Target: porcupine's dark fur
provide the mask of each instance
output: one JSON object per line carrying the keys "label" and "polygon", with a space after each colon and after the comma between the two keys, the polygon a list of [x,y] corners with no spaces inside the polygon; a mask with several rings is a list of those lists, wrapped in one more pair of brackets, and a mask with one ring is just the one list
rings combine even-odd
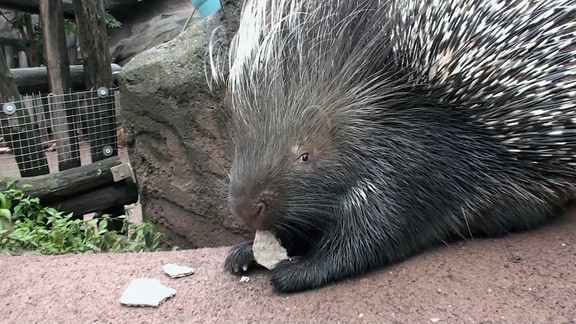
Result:
{"label": "porcupine's dark fur", "polygon": [[[576,136],[575,90],[576,0],[498,1],[474,0],[398,0],[394,1],[360,0],[248,0],[230,56],[228,82],[235,128],[235,155],[230,175],[229,195],[231,210],[254,229],[275,231],[291,254],[303,257],[280,263],[271,275],[277,292],[293,292],[316,288],[406,259],[430,247],[452,239],[500,235],[537,226],[561,211],[574,191]],[[225,263],[226,270],[240,275],[253,261],[251,241],[233,247]],[[216,60],[211,66],[216,77],[219,72]]]}

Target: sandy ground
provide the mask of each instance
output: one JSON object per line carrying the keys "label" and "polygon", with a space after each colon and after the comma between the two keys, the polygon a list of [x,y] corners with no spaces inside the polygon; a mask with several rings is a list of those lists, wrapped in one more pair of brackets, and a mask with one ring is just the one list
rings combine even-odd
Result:
{"label": "sandy ground", "polygon": [[[576,211],[572,210],[567,217],[535,231],[513,235],[503,239],[479,240],[454,244],[430,251],[393,267],[310,292],[284,296],[274,294],[265,271],[251,275],[249,283],[240,283],[236,277],[223,273],[222,264],[227,248],[204,249],[157,253],[69,255],[61,256],[18,256],[0,255],[0,306],[2,323],[576,323]],[[120,296],[131,280],[140,277],[158,278],[164,285],[177,289],[177,294],[157,308],[126,307],[119,303]],[[189,277],[172,279],[162,273],[163,263],[174,263],[196,267],[196,273]]]}

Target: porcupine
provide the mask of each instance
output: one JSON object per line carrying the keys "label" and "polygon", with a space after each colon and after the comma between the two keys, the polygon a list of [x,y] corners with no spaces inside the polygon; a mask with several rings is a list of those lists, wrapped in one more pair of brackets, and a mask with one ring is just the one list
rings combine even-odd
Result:
{"label": "porcupine", "polygon": [[[286,293],[312,289],[400,262],[432,247],[452,240],[499,236],[536,227],[563,211],[574,194],[576,133],[575,94],[576,0],[393,0],[389,1],[365,0],[248,0],[244,5],[240,25],[229,52],[228,76],[224,76],[231,104],[235,149],[230,175],[229,200],[231,211],[254,230],[272,230],[295,259],[281,261],[271,274],[275,291]],[[232,246],[224,266],[227,271],[240,275],[253,266],[252,240]],[[213,76],[225,75],[215,59],[211,65]]]}

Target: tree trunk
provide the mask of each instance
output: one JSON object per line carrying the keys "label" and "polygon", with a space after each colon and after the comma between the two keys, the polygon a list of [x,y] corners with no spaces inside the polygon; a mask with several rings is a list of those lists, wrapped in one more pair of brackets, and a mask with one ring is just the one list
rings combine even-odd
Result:
{"label": "tree trunk", "polygon": [[52,109],[52,113],[54,117],[54,123],[53,127],[57,148],[59,164],[59,171],[61,171],[81,165],[79,150],[78,140],[75,128],[74,118],[77,110],[69,104],[68,95],[71,88],[71,80],[64,25],[64,18],[62,10],[62,0],[40,1],[40,13],[44,42],[45,56],[49,83],[51,91],[55,96],[51,98]]}
{"label": "tree trunk", "polygon": [[29,43],[27,49],[27,53],[29,61],[27,66],[34,67],[40,66],[40,58],[39,43],[34,38],[34,30],[32,22],[31,14],[26,14],[25,19],[25,26],[21,29],[22,38],[26,39]]}
{"label": "tree trunk", "polygon": [[[111,66],[111,59],[108,44],[108,39],[103,0],[95,0],[89,1],[73,0],[80,43],[82,49],[86,88],[95,90],[101,87],[110,88],[113,84],[113,78]],[[113,96],[100,99],[106,103],[89,108],[88,117],[93,122],[88,132],[90,142],[92,163],[101,160],[111,155],[117,155],[117,143],[116,120]]]}
{"label": "tree trunk", "polygon": [[103,86],[108,87],[112,86],[112,79],[111,58],[109,52],[108,39],[103,0],[96,0],[88,1],[74,0],[73,2],[76,16],[76,20],[80,43],[82,50],[84,62],[84,67],[87,89],[96,88]]}
{"label": "tree trunk", "polygon": [[13,100],[16,101],[20,99],[20,94],[18,88],[6,61],[4,52],[0,46],[1,61],[0,64],[0,94],[4,102]]}

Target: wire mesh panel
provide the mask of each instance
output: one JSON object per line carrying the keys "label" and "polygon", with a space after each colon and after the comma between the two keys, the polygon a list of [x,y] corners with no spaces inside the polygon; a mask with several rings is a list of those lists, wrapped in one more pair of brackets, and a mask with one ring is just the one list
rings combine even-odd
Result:
{"label": "wire mesh panel", "polygon": [[94,90],[67,94],[42,96],[35,94],[23,96],[19,101],[3,103],[0,112],[0,176],[23,177],[41,175],[95,162],[118,154],[117,125],[117,104],[118,88],[100,88]]}

